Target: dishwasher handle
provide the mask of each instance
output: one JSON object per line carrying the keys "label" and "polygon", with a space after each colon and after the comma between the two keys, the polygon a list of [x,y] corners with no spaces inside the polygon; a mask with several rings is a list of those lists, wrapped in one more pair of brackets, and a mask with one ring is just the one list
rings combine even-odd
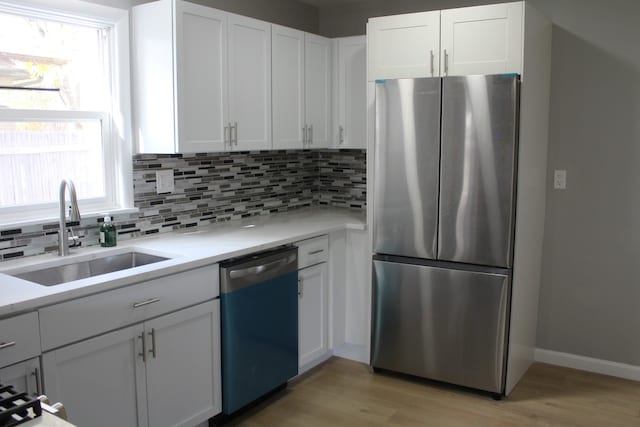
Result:
{"label": "dishwasher handle", "polygon": [[231,279],[242,278],[247,278],[252,277],[260,281],[260,275],[285,267],[294,262],[296,258],[295,253],[285,258],[263,264],[262,265],[245,268],[243,268],[236,270],[229,270],[229,276]]}
{"label": "dishwasher handle", "polygon": [[298,266],[298,257],[297,248],[293,247],[276,250],[249,256],[244,258],[221,263],[220,272],[220,283],[221,293],[224,294],[236,291],[246,287],[255,285],[293,272],[297,272]]}

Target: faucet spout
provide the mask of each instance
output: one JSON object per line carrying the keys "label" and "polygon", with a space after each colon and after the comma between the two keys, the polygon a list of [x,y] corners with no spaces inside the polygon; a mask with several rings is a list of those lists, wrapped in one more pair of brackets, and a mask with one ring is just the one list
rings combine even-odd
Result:
{"label": "faucet spout", "polygon": [[81,218],[77,200],[75,187],[72,180],[61,180],[59,194],[59,212],[60,216],[59,229],[59,243],[58,247],[60,256],[64,256],[69,255],[69,237],[67,225],[65,207],[66,209],[66,203],[65,190],[69,191],[70,203],[70,216],[69,220],[73,222],[78,222]]}

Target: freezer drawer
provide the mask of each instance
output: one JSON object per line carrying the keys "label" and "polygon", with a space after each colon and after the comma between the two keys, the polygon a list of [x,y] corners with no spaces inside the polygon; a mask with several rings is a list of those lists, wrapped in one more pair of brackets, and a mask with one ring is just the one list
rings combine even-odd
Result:
{"label": "freezer drawer", "polygon": [[477,272],[373,260],[374,286],[371,366],[502,394],[503,394],[506,326],[509,296],[509,275]]}
{"label": "freezer drawer", "polygon": [[440,157],[440,110],[441,78],[422,78],[379,81],[376,85],[376,144],[374,186],[374,252],[379,253],[434,259],[436,255],[438,208],[438,173]]}

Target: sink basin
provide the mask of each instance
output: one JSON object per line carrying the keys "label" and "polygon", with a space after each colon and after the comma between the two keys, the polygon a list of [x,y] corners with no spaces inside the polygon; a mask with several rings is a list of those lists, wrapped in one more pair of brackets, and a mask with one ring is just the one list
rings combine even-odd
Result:
{"label": "sink basin", "polygon": [[167,260],[169,258],[158,256],[136,251],[109,255],[97,258],[33,270],[17,274],[11,274],[12,276],[42,285],[47,286],[51,286],[91,277],[123,270]]}

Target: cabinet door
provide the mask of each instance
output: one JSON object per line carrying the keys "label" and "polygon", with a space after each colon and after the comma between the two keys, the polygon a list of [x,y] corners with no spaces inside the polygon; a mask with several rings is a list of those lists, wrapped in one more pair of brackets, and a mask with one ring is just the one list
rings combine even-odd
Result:
{"label": "cabinet door", "polygon": [[432,77],[439,75],[440,25],[440,10],[400,15],[372,18],[368,22],[367,33],[370,46],[368,62],[368,80],[402,78]]}
{"label": "cabinet door", "polygon": [[327,311],[328,286],[327,263],[322,263],[299,271],[299,361],[300,373],[311,362],[325,355],[328,351],[328,335],[327,330],[328,326]]}
{"label": "cabinet door", "polygon": [[19,392],[25,392],[32,396],[42,395],[40,375],[40,366],[38,357],[0,369],[0,383],[4,385],[10,385],[14,386],[15,390]]}
{"label": "cabinet door", "polygon": [[271,149],[271,24],[261,21],[237,15],[229,14],[229,114],[231,123],[234,127],[233,136],[235,142],[231,149],[236,150],[266,150]]}
{"label": "cabinet door", "polygon": [[311,34],[305,34],[305,114],[306,118],[305,122],[308,127],[308,143],[307,148],[325,148],[330,146],[331,136],[331,44],[329,39]]}
{"label": "cabinet door", "polygon": [[366,148],[366,105],[367,101],[366,94],[366,40],[364,36],[339,39],[337,45],[338,54],[337,95],[338,122],[335,130],[336,134],[336,148]]}
{"label": "cabinet door", "polygon": [[442,61],[442,75],[459,75],[513,73],[522,73],[522,25],[523,9],[522,2],[517,2],[446,10],[442,11],[441,31]]}
{"label": "cabinet door", "polygon": [[177,62],[176,66],[178,135],[178,151],[183,153],[225,151],[225,128],[228,124],[227,109],[227,14],[214,9],[178,0],[176,7],[175,48]]}
{"label": "cabinet door", "polygon": [[145,333],[147,340],[147,387],[149,422],[149,427],[172,426],[193,426],[221,412],[219,299],[145,322]]}
{"label": "cabinet door", "polygon": [[178,150],[176,138],[175,118],[174,57],[173,11],[171,2],[156,1],[136,6],[131,9],[131,83],[134,123],[134,134],[137,144],[137,151],[141,153],[174,153]]}
{"label": "cabinet door", "polygon": [[61,402],[65,405],[70,422],[76,425],[97,427],[130,426],[147,426],[146,390],[145,385],[145,366],[141,356],[143,325],[136,325],[42,354],[45,392],[52,402]]}
{"label": "cabinet door", "polygon": [[305,44],[303,32],[280,26],[272,25],[272,83],[273,105],[273,149],[297,149],[302,148],[302,130],[305,125],[304,84],[304,48]]}

